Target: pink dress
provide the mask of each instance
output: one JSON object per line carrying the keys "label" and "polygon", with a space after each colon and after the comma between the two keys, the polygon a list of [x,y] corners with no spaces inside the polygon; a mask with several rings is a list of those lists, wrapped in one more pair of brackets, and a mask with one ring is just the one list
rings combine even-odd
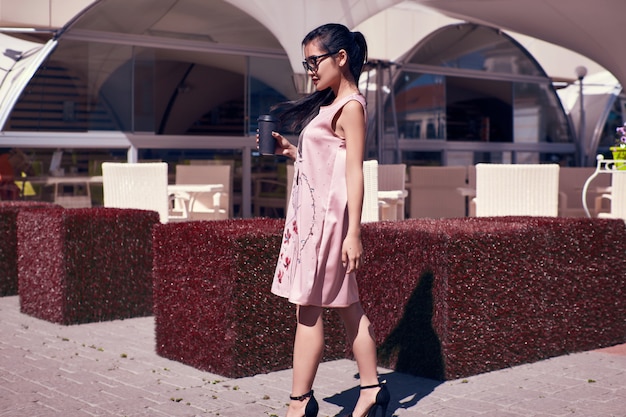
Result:
{"label": "pink dress", "polygon": [[294,304],[330,307],[346,307],[359,300],[355,273],[346,274],[346,269],[341,260],[341,250],[348,226],[346,171],[346,154],[345,139],[336,135],[332,128],[333,118],[346,103],[352,100],[358,101],[365,108],[365,98],[359,94],[353,94],[320,109],[319,113],[308,125],[301,134],[298,146],[298,153],[294,166],[294,177],[281,248],[271,290],[274,294],[287,298]]}

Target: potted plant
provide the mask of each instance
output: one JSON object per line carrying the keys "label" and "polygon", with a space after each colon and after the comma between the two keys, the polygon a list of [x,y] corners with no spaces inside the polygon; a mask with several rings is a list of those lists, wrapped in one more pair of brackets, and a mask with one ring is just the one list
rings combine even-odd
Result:
{"label": "potted plant", "polygon": [[[614,146],[610,147],[614,160],[621,161],[626,161],[626,122],[620,127],[616,128],[616,132],[618,137]],[[626,170],[626,162],[616,162],[616,168],[622,170]]]}

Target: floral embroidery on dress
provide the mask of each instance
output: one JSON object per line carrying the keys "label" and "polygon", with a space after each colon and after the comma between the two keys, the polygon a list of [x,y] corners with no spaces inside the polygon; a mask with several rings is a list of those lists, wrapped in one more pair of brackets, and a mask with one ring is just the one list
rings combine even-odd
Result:
{"label": "floral embroidery on dress", "polygon": [[[314,228],[316,223],[315,194],[306,176],[297,171],[290,200],[293,210],[291,224],[288,219],[283,235],[283,240],[279,258],[279,267],[276,273],[277,281],[282,284],[284,277],[293,277],[295,273],[295,268],[292,264],[292,260],[299,264],[301,263],[301,255],[308,242],[314,235]],[[311,210],[312,216],[306,220],[309,222],[309,230],[303,239],[299,238],[298,210],[300,201],[298,195],[303,189],[308,190],[310,197]]]}

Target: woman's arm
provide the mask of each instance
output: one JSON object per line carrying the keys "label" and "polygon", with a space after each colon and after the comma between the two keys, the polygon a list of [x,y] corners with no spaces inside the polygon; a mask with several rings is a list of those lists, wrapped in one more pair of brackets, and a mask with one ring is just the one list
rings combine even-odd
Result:
{"label": "woman's arm", "polygon": [[342,255],[342,261],[348,265],[348,273],[360,267],[362,254],[361,231],[361,216],[364,190],[363,169],[363,159],[365,143],[365,120],[364,109],[359,102],[352,100],[344,106],[337,120],[336,132],[344,137],[346,142],[346,177],[349,225],[347,234],[343,244]]}

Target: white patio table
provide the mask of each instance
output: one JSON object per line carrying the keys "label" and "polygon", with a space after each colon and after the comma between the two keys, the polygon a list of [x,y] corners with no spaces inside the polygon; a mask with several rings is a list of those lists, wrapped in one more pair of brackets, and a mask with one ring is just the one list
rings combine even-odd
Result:
{"label": "white patio table", "polygon": [[214,194],[224,190],[224,184],[174,184],[167,187],[168,195],[176,202],[181,205],[179,207],[182,212],[181,216],[176,216],[177,219],[185,219],[189,217],[189,213],[193,208],[195,201],[200,195],[207,194]]}

